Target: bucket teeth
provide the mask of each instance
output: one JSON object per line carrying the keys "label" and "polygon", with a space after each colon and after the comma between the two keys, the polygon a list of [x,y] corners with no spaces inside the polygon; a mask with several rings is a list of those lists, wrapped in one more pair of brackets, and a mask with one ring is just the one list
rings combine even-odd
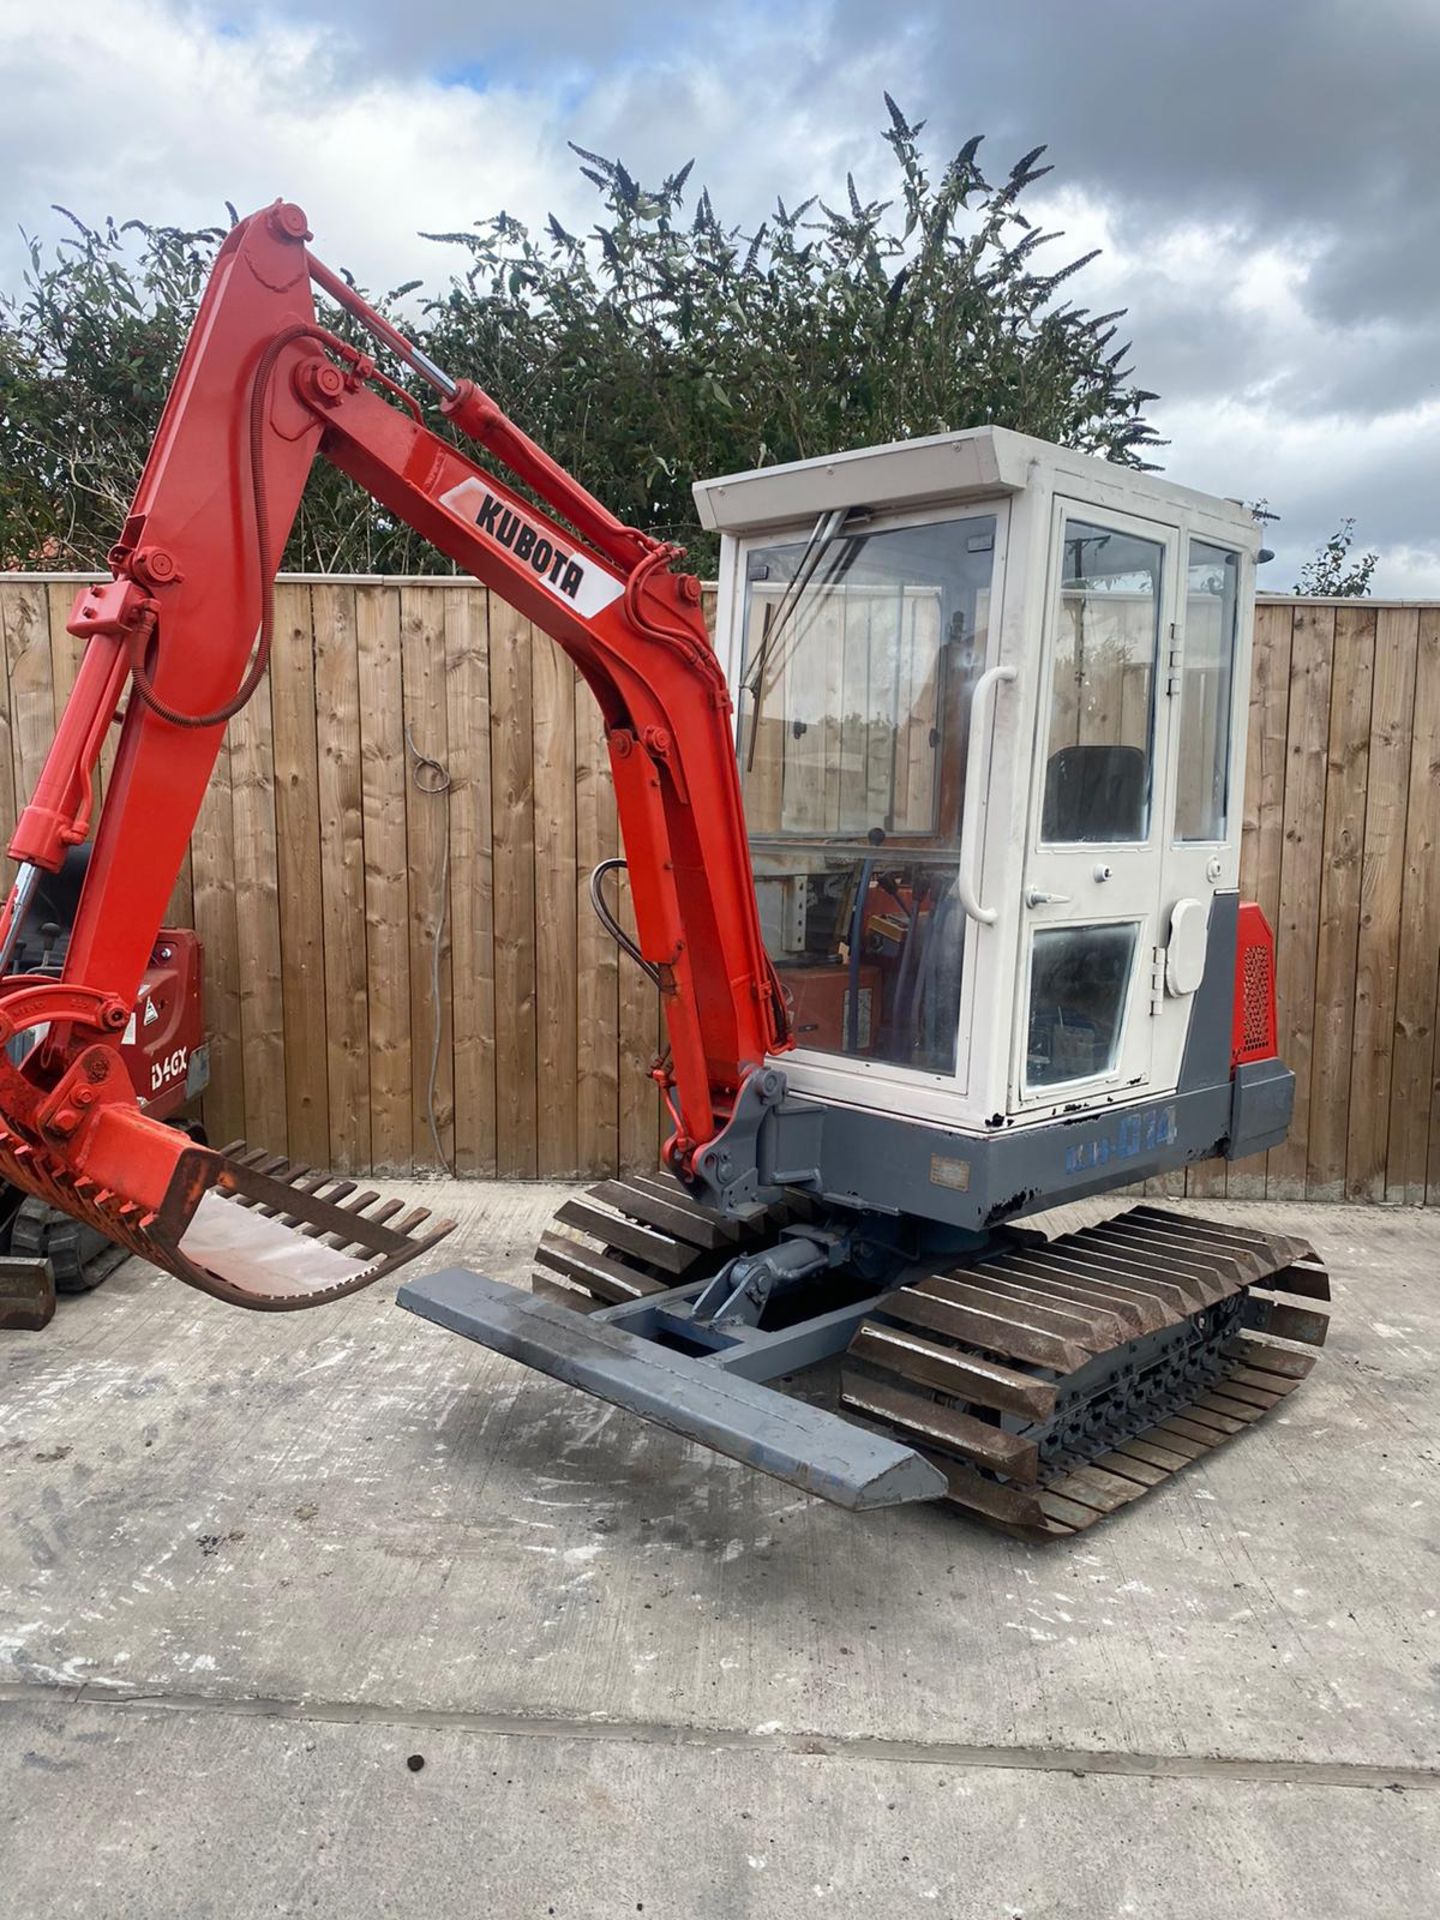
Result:
{"label": "bucket teeth", "polygon": [[907,1440],[946,1473],[950,1502],[994,1524],[1034,1539],[1081,1532],[1259,1421],[1309,1374],[1315,1356],[1277,1342],[1324,1343],[1326,1316],[1274,1296],[1328,1299],[1328,1280],[1309,1244],[1299,1240],[1139,1206],[1103,1224],[1039,1245],[1030,1239],[893,1296],[855,1334],[841,1391],[841,1406]]}
{"label": "bucket teeth", "polygon": [[[372,1193],[342,1206],[355,1192],[355,1182],[320,1174],[283,1156],[236,1142],[222,1154],[191,1145],[180,1147],[164,1202],[155,1209],[103,1186],[0,1123],[0,1175],[189,1285],[230,1303],[270,1311],[293,1310],[328,1303],[378,1280],[433,1247],[455,1223],[432,1220],[428,1209],[416,1209],[394,1227],[387,1223],[405,1204],[397,1199],[371,1211]],[[136,1113],[135,1125],[148,1129],[159,1125]]]}

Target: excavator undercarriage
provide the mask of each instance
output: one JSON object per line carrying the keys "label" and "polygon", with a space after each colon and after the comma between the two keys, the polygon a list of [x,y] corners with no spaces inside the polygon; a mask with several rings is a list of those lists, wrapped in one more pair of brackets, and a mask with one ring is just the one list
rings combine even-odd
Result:
{"label": "excavator undercarriage", "polygon": [[[847,1318],[830,1286],[830,1351],[842,1354],[837,1406],[845,1416],[896,1439],[944,1476],[921,1484],[973,1515],[1031,1538],[1063,1537],[1083,1530],[1238,1435],[1287,1397],[1311,1369],[1328,1321],[1310,1302],[1329,1299],[1328,1276],[1307,1241],[1140,1204],[1091,1225],[1051,1235],[1034,1228],[1003,1229],[983,1250],[937,1270],[915,1269],[876,1299],[857,1284],[858,1309]],[[649,1303],[648,1336],[667,1375],[688,1343],[690,1364],[722,1381],[736,1354],[720,1340],[706,1357],[693,1336],[664,1338],[665,1302],[680,1307],[736,1259],[815,1219],[814,1203],[794,1194],[739,1224],[689,1200],[661,1176],[634,1175],[601,1183],[563,1205],[535,1253],[534,1291],[612,1324],[637,1324],[631,1303]],[[714,1430],[673,1417],[661,1422],[715,1446]],[[809,1324],[815,1301],[786,1299],[790,1322]],[[879,1504],[866,1493],[846,1504]]]}

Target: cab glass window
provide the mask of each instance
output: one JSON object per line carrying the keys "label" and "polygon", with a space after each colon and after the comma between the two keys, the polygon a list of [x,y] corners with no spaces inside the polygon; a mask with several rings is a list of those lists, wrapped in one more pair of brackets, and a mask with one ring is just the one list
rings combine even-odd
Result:
{"label": "cab glass window", "polygon": [[1048,1088],[1109,1073],[1116,1065],[1139,933],[1135,923],[1042,929],[1034,933],[1031,961],[1029,1025],[1025,1079],[1029,1089]]}
{"label": "cab glass window", "polygon": [[738,697],[740,769],[766,943],[790,997],[800,1046],[942,1073],[954,1072],[965,922],[956,887],[969,699],[986,654],[996,531],[994,515],[974,515],[875,531],[830,517],[808,534],[748,551],[744,587],[744,650]]}
{"label": "cab glass window", "polygon": [[1142,842],[1149,832],[1154,688],[1162,589],[1163,545],[1105,525],[1068,518],[1064,524],[1050,700],[1041,839],[1047,844]]}
{"label": "cab glass window", "polygon": [[1232,682],[1237,637],[1239,554],[1192,540],[1187,559],[1185,612],[1181,658],[1180,721],[1176,793],[1175,837],[1182,842],[1222,842],[1228,834]]}

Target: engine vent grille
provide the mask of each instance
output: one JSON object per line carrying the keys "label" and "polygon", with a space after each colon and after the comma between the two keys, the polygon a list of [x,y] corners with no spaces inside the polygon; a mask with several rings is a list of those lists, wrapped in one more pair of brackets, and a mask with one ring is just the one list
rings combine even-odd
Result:
{"label": "engine vent grille", "polygon": [[1232,1062],[1236,1065],[1273,1057],[1277,1052],[1275,943],[1271,931],[1258,905],[1242,903],[1239,910],[1234,1003],[1232,1022]]}
{"label": "engine vent grille", "polygon": [[1241,1051],[1246,1054],[1268,1051],[1270,1044],[1270,1014],[1273,990],[1273,960],[1268,946],[1250,946],[1245,952],[1243,967]]}

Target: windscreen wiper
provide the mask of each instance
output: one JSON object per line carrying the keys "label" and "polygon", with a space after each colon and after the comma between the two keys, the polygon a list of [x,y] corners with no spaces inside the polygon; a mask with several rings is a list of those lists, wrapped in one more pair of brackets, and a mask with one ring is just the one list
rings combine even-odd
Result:
{"label": "windscreen wiper", "polygon": [[813,528],[797,568],[763,636],[753,669],[742,688],[752,697],[751,729],[746,761],[746,772],[752,770],[764,697],[765,670],[777,643],[799,605],[801,599],[824,555],[842,530],[851,509],[837,508],[821,515]]}

